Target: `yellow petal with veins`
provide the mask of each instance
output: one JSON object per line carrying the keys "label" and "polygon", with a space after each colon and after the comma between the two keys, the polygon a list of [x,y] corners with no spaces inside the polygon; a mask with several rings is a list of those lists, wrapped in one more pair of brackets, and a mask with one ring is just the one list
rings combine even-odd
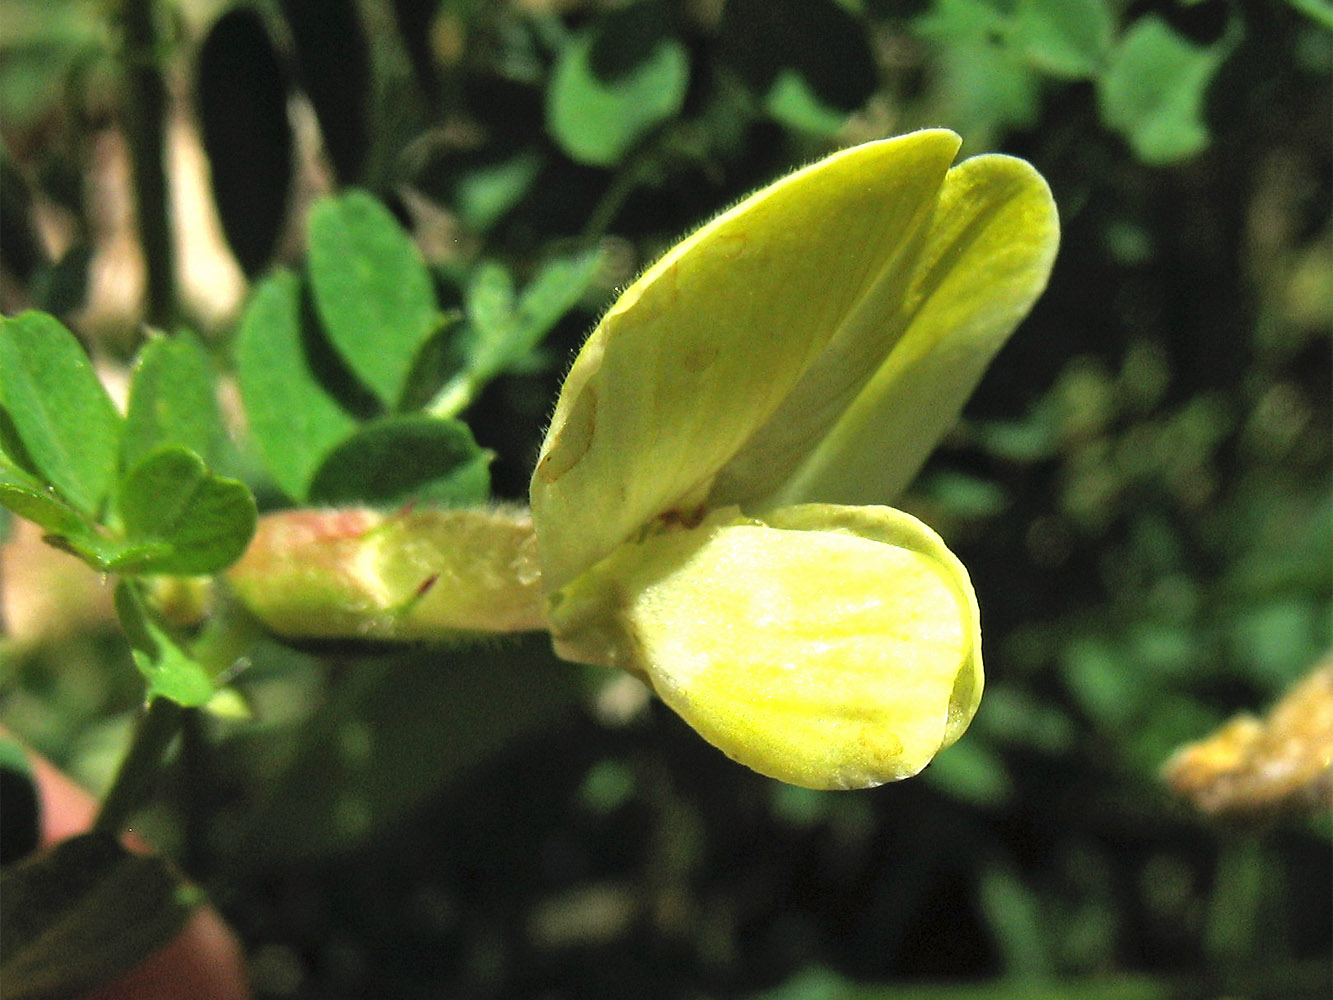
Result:
{"label": "yellow petal with veins", "polygon": [[[814,501],[847,504],[892,502],[907,486],[938,442],[953,424],[993,358],[1045,288],[1060,240],[1057,210],[1045,181],[1028,162],[994,153],[967,159],[948,172],[911,286],[903,296],[897,312],[906,327],[873,374],[818,443],[767,500],[775,505]],[[760,433],[748,448],[756,461],[763,462],[765,433]],[[766,430],[782,428],[785,415],[780,411]],[[727,502],[725,490],[715,490],[717,502]],[[794,392],[784,411],[800,402]]]}
{"label": "yellow petal with veins", "polygon": [[912,776],[961,735],[978,707],[982,686],[978,613],[966,571],[931,530],[909,515],[888,508],[803,505],[772,512],[761,522],[724,510],[695,528],[670,530],[627,544],[554,597],[551,618],[558,651],[568,658],[629,669],[646,677],[665,702],[708,740],[738,761],[770,777],[812,788],[861,788]]}

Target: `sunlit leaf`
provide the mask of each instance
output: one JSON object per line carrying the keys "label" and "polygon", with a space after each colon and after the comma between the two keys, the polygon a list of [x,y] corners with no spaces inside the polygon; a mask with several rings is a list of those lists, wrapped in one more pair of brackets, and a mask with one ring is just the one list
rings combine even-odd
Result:
{"label": "sunlit leaf", "polygon": [[[481,381],[487,380],[525,359],[555,323],[578,302],[595,273],[598,258],[596,251],[583,251],[554,258],[543,265],[517,297],[511,285],[494,273],[486,273],[469,291],[469,315],[474,327],[474,335],[469,344],[469,366]],[[491,288],[492,304],[488,307],[482,302],[483,284]]]}
{"label": "sunlit leaf", "polygon": [[455,201],[462,216],[474,229],[484,232],[488,230],[522,199],[536,179],[541,168],[541,161],[534,153],[522,153],[496,164],[474,168],[463,175],[455,185]]}
{"label": "sunlit leaf", "polygon": [[148,701],[159,696],[185,707],[199,707],[207,704],[216,692],[216,686],[205,668],[165,630],[148,609],[132,581],[122,580],[116,587],[114,598],[119,621],[130,644],[133,661],[146,681]]}
{"label": "sunlit leaf", "polygon": [[595,250],[584,250],[554,257],[545,263],[519,295],[510,274],[500,263],[484,262],[474,269],[464,296],[468,323],[459,346],[465,357],[463,370],[447,382],[431,406],[433,413],[456,414],[468,406],[487,383],[504,373],[519,370],[531,363],[534,350],[549,331],[579,301],[596,272],[599,257]]}
{"label": "sunlit leaf", "polygon": [[181,445],[193,451],[211,465],[219,458],[225,437],[215,390],[215,377],[207,354],[197,340],[188,334],[171,337],[152,337],[139,352],[131,382],[122,449],[122,464],[130,469],[156,447],[167,444]]}
{"label": "sunlit leaf", "polygon": [[63,499],[35,477],[0,458],[0,504],[19,516],[31,521],[48,532],[58,535],[72,535],[91,530],[89,522]]}
{"label": "sunlit leaf", "polygon": [[131,541],[107,531],[77,511],[58,495],[25,472],[0,459],[0,506],[42,528],[47,542],[80,558],[95,570],[106,572],[142,562],[166,554],[167,548],[160,544]]}
{"label": "sunlit leaf", "polygon": [[940,115],[971,140],[989,141],[997,131],[1034,125],[1040,108],[1041,75],[1016,42],[1014,26],[1002,5],[984,0],[935,0],[928,12],[913,22],[914,31],[932,43],[938,64]]}
{"label": "sunlit leaf", "polygon": [[765,107],[774,119],[789,127],[823,135],[833,135],[846,123],[846,114],[824,104],[799,75],[785,71],[776,78],[766,97]]}
{"label": "sunlit leaf", "polygon": [[1056,4],[1039,0],[1021,0],[1014,14],[1013,28],[1016,43],[1030,62],[1046,73],[1067,78],[1087,78],[1098,71],[1111,48],[1116,28],[1115,10],[1104,0],[1064,0]]}
{"label": "sunlit leaf", "polygon": [[[117,474],[121,419],[78,341],[52,316],[32,311],[13,318],[0,318],[0,419],[0,423],[9,423],[24,455],[9,455],[16,466],[25,458],[33,464],[29,471],[39,473],[81,512],[95,517]],[[12,446],[0,427],[0,445],[8,451]]]}
{"label": "sunlit leaf", "polygon": [[242,319],[235,346],[237,374],[251,433],[269,475],[292,499],[304,499],[312,475],[329,451],[357,427],[357,422],[328,391],[318,375],[308,345],[312,333],[303,329],[300,281],[291,273],[279,271],[258,284]]}
{"label": "sunlit leaf", "polygon": [[421,415],[410,415],[369,422],[333,449],[315,473],[308,492],[312,503],[335,504],[358,503],[387,506],[418,500],[449,506],[483,503],[489,496],[489,466],[494,454],[479,447],[467,425],[457,420],[439,419]]}
{"label": "sunlit leaf", "polygon": [[161,547],[165,550],[150,559],[137,560],[131,568],[135,571],[184,575],[206,574],[219,571],[240,557],[253,532],[256,518],[255,500],[242,482],[211,475],[200,458],[192,452],[179,446],[164,446],[150,453],[127,473],[121,484],[118,503],[129,543]]}
{"label": "sunlit leaf", "polygon": [[1206,91],[1225,55],[1224,42],[1205,48],[1186,39],[1159,18],[1150,14],[1133,23],[1112,53],[1106,71],[1099,81],[1100,108],[1104,123],[1122,133],[1138,157],[1148,164],[1167,164],[1192,156],[1206,147],[1210,137],[1202,115]]}
{"label": "sunlit leaf", "polygon": [[[653,26],[643,26],[647,39],[636,37],[633,43],[622,41],[617,32],[625,19],[640,16],[630,7],[622,18],[608,17],[599,28],[589,29],[570,39],[562,50],[547,90],[547,126],[568,156],[581,163],[607,167],[616,165],[649,131],[678,112],[684,99],[689,75],[688,57],[684,46],[671,35],[654,33]],[[598,48],[629,51],[631,64],[600,67],[596,56]],[[644,11],[652,5],[639,4]]]}
{"label": "sunlit leaf", "polygon": [[331,343],[348,366],[387,407],[397,405],[417,351],[438,325],[439,315],[431,278],[414,244],[387,208],[366,192],[354,190],[319,201],[310,213],[309,273],[315,304]]}

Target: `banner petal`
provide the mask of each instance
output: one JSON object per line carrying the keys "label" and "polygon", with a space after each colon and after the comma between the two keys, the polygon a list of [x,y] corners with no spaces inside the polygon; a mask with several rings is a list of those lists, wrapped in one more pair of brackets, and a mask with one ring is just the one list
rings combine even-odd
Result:
{"label": "banner petal", "polygon": [[[702,503],[717,473],[771,417],[872,289],[884,285],[885,270],[902,274],[901,291],[960,140],[952,132],[933,130],[862,145],[834,154],[761,190],[684,240],[634,283],[603,318],[577,357],[561,392],[531,485],[530,496],[546,580],[554,590],[603,557],[640,527],[662,517],[689,517]],[[786,459],[792,468],[838,412],[835,399],[798,448],[788,449]],[[884,353],[870,350],[862,380],[877,368]]]}

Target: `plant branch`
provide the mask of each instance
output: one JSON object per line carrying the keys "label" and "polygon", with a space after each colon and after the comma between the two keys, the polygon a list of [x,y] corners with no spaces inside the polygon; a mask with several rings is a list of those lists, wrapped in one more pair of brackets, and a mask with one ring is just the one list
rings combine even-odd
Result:
{"label": "plant branch", "polygon": [[166,169],[167,92],[162,72],[162,48],[165,42],[158,33],[155,0],[120,0],[119,17],[123,32],[121,56],[125,85],[124,121],[129,146],[137,223],[146,266],[146,321],[155,326],[168,327],[175,316],[175,259],[170,222],[170,208]]}
{"label": "plant branch", "polygon": [[162,757],[178,730],[183,709],[168,698],[158,697],[151,701],[136,726],[131,744],[94,822],[94,830],[118,835],[150,793],[158,777]]}

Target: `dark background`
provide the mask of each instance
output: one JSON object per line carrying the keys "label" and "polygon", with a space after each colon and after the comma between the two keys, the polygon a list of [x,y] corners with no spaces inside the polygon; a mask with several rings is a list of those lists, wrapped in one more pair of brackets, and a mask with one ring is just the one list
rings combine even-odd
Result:
{"label": "dark background", "polygon": [[[631,684],[554,661],[541,637],[471,649],[293,651],[267,644],[238,684],[257,709],[250,723],[194,719],[148,828],[205,885],[244,939],[260,997],[1092,997],[1327,997],[1333,916],[1328,816],[1285,815],[1249,824],[1211,820],[1169,794],[1159,771],[1172,752],[1239,711],[1262,711],[1330,648],[1330,210],[1333,13],[1322,3],[795,2],[292,1],[268,5],[161,5],[172,106],[203,147],[227,245],[217,277],[181,281],[172,320],[203,333],[223,368],[245,275],[300,261],[303,211],[318,192],[356,184],[381,196],[416,235],[449,308],[478,260],[498,260],[522,280],[550,250],[601,239],[609,264],[522,371],[497,379],[465,415],[481,444],[496,450],[495,494],[521,500],[563,365],[615,289],[683,233],[758,185],[838,145],[934,124],[959,130],[969,154],[995,149],[1029,158],[1049,180],[1063,219],[1062,249],[1048,289],[903,504],[937,527],[970,568],[984,614],[988,692],[970,733],[915,780],[860,793],[817,793],[779,785],[733,765]],[[123,124],[134,111],[116,74],[112,31],[90,4],[14,2],[0,52],[3,308],[42,307],[62,314],[110,364],[133,353],[144,312],[124,221]],[[138,698],[138,680],[93,592],[69,570],[14,542],[7,555],[0,719],[92,787],[105,786]],[[657,96],[597,110],[640,73]],[[128,260],[122,279],[98,279],[98,267]],[[586,42],[583,70],[559,69]]]}

